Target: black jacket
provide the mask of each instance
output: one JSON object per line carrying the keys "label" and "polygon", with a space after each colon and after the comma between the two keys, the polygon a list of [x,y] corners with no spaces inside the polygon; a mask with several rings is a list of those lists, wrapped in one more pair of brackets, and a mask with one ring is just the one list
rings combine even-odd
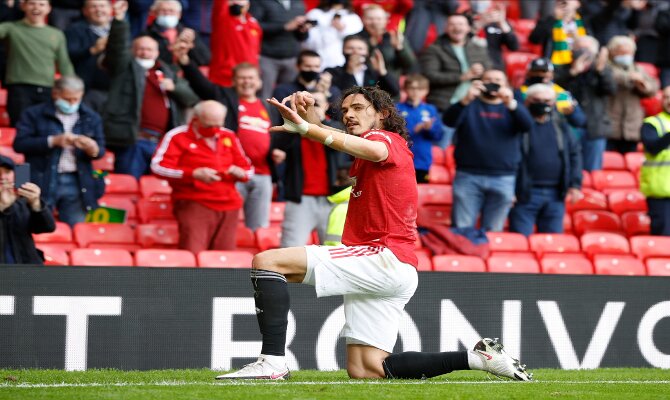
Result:
{"label": "black jacket", "polygon": [[[363,86],[376,86],[388,92],[391,97],[396,97],[400,95],[400,90],[398,78],[393,75],[389,71],[386,75],[382,76],[370,67],[369,67],[364,71]],[[332,76],[332,86],[336,87],[342,92],[343,92],[352,87],[358,85],[354,76],[347,72],[345,66],[339,66],[341,67],[328,68],[323,72],[329,72]]]}
{"label": "black jacket", "polygon": [[32,211],[25,198],[18,198],[12,205],[0,213],[0,264],[6,263],[5,252],[5,246],[11,245],[13,255],[16,264],[43,264],[43,258],[40,251],[36,249],[33,239],[32,234],[51,232],[55,231],[56,225],[51,210],[42,203],[42,209],[38,212]]}
{"label": "black jacket", "polygon": [[[158,42],[160,55],[159,58],[163,64],[170,65],[173,69],[178,70],[177,66],[174,62],[172,53],[169,49],[170,44],[167,38],[162,35],[161,28],[154,21],[143,34],[152,37]],[[209,65],[211,60],[211,53],[208,47],[196,34],[194,46],[188,53],[190,59],[194,61],[196,65]],[[176,28],[179,35],[186,27],[179,23]]]}
{"label": "black jacket", "polygon": [[99,38],[90,28],[89,22],[83,21],[79,21],[70,25],[65,32],[68,52],[76,73],[84,82],[86,86],[86,90],[95,89],[108,91],[110,79],[106,72],[99,66],[98,59],[104,54],[92,55],[89,50],[93,46]]}
{"label": "black jacket", "polygon": [[288,10],[277,0],[252,0],[249,12],[259,23],[263,32],[263,35],[260,54],[263,56],[278,59],[283,59],[297,57],[300,51],[300,42],[307,39],[309,33],[301,33],[297,30],[292,32],[286,31],[284,28],[285,24],[297,16],[305,15],[305,9],[303,0],[291,0],[291,6]]}

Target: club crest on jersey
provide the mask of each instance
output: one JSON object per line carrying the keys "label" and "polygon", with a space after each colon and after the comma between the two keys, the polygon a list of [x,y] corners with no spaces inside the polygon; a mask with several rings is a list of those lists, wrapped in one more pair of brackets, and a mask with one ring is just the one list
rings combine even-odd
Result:
{"label": "club crest on jersey", "polygon": [[221,140],[221,144],[226,147],[231,147],[232,145],[232,140],[230,138],[226,137]]}

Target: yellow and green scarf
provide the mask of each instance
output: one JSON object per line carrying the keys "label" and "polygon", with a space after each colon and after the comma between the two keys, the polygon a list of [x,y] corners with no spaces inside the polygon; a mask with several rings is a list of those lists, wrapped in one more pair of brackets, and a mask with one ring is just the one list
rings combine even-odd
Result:
{"label": "yellow and green scarf", "polygon": [[[572,52],[568,44],[568,34],[564,28],[562,20],[555,20],[553,27],[553,50],[551,60],[554,65],[564,65],[572,63]],[[587,35],[582,18],[578,13],[575,17],[575,22],[577,26],[577,37],[581,37]]]}

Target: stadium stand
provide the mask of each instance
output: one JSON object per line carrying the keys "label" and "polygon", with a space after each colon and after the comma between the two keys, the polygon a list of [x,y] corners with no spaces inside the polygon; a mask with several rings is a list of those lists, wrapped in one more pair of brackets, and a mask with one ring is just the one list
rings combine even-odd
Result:
{"label": "stadium stand", "polygon": [[251,268],[253,255],[244,251],[202,251],[197,256],[198,266],[202,268]]}
{"label": "stadium stand", "polygon": [[440,255],[433,257],[433,265],[435,271],[446,272],[486,272],[486,264],[481,258],[472,256],[456,255]]}
{"label": "stadium stand", "polygon": [[594,270],[596,274],[601,275],[646,275],[646,269],[643,263],[639,260],[631,256],[613,255],[596,255],[594,259]]}
{"label": "stadium stand", "polygon": [[141,249],[136,251],[134,257],[136,266],[147,267],[194,267],[197,265],[195,257],[191,252],[185,250],[169,249]]}
{"label": "stadium stand", "polygon": [[88,249],[75,249],[70,252],[72,266],[73,265],[82,266],[133,266],[133,259],[131,254],[127,250],[110,248],[106,249],[90,248]]}

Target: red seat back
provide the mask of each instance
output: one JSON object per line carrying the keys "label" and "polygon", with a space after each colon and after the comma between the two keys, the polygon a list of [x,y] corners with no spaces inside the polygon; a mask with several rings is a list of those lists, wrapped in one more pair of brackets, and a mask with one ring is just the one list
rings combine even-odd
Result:
{"label": "red seat back", "polygon": [[72,265],[81,266],[133,266],[133,258],[128,250],[108,248],[89,248],[87,249],[75,249],[70,252]]}
{"label": "red seat back", "polygon": [[145,267],[196,267],[196,260],[194,255],[190,252],[186,250],[166,249],[140,249],[135,254],[135,265]]}
{"label": "red seat back", "polygon": [[596,255],[594,259],[594,270],[596,274],[601,275],[646,275],[646,269],[643,262],[630,256],[612,255]]}
{"label": "red seat back", "polygon": [[251,253],[244,251],[227,251],[214,250],[210,251],[203,251],[199,253],[197,257],[198,261],[198,266],[204,268],[251,268],[253,257]]}
{"label": "red seat back", "polygon": [[444,272],[486,272],[486,264],[481,258],[472,256],[458,255],[439,255],[433,257],[434,270]]}

